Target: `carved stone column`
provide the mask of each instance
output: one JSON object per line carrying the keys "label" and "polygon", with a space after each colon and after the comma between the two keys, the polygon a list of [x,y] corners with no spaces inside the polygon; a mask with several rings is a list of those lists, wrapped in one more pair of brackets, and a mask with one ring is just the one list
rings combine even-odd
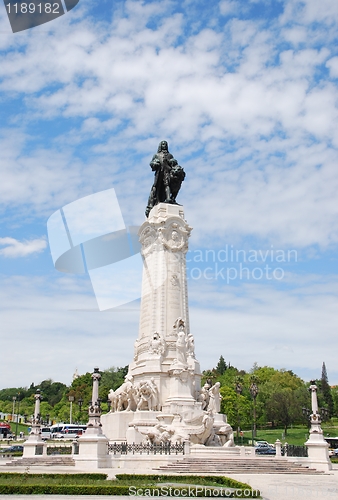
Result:
{"label": "carved stone column", "polygon": [[308,440],[305,444],[308,449],[308,455],[310,464],[319,470],[328,471],[332,469],[332,465],[328,453],[329,446],[324,438],[321,426],[321,417],[318,411],[317,391],[317,387],[312,380],[310,388],[311,396],[312,412],[310,418],[311,425]]}
{"label": "carved stone column", "polygon": [[98,397],[99,391],[99,381],[101,377],[99,372],[99,368],[95,367],[92,376],[93,381],[92,392],[92,400],[89,405],[88,414],[88,421],[87,428],[84,434],[78,438],[79,450],[78,454],[73,456],[76,466],[89,470],[99,468],[103,468],[111,466],[111,458],[108,453],[108,447],[109,439],[102,433],[101,414],[101,410]]}
{"label": "carved stone column", "polygon": [[34,396],[35,401],[34,414],[32,421],[31,429],[30,434],[27,440],[23,443],[24,449],[23,455],[26,459],[26,457],[39,456],[46,455],[46,445],[42,439],[41,434],[41,424],[40,405],[42,397],[41,398],[40,390],[37,390]]}
{"label": "carved stone column", "polygon": [[149,217],[140,227],[139,236],[142,247],[141,251],[144,263],[139,334],[135,343],[134,360],[130,367],[129,372],[136,384],[146,377],[153,377],[159,390],[160,400],[159,408],[163,406],[168,399],[173,397],[173,390],[177,392],[177,387],[181,386],[181,396],[177,399],[193,404],[200,389],[200,367],[195,357],[193,336],[190,332],[189,321],[186,267],[186,254],[188,250],[188,240],[192,229],[185,220],[183,206],[161,203],[151,210]]}

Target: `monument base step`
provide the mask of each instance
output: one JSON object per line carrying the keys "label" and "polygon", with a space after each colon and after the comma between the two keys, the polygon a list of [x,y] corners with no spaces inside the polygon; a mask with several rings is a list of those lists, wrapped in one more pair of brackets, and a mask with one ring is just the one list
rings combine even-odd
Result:
{"label": "monument base step", "polygon": [[229,457],[228,459],[224,457],[217,458],[199,457],[185,457],[176,461],[160,467],[154,470],[162,471],[166,473],[171,473],[188,474],[193,473],[207,475],[211,473],[228,474],[319,474],[323,473],[306,466],[303,466],[296,462],[292,462],[282,459],[253,457],[255,458],[243,458]]}
{"label": "monument base step", "polygon": [[26,467],[35,466],[44,466],[42,467],[49,466],[75,466],[75,460],[70,456],[48,456],[46,457],[30,457],[15,459],[11,461],[6,463],[7,466],[22,466]]}

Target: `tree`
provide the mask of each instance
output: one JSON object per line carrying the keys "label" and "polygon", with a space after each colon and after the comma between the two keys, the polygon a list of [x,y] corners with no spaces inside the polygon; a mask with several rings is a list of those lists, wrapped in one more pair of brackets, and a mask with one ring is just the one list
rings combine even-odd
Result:
{"label": "tree", "polygon": [[225,372],[227,368],[227,366],[223,356],[221,355],[219,359],[219,361],[216,367],[216,371],[221,375],[223,375]]}
{"label": "tree", "polygon": [[329,412],[329,417],[332,417],[334,413],[334,403],[330,385],[329,385],[326,367],[325,362],[323,362],[322,367],[321,386],[321,390],[323,397],[324,400]]}
{"label": "tree", "polygon": [[280,389],[272,394],[267,402],[267,416],[269,420],[283,425],[285,436],[287,435],[287,430],[289,426],[297,421],[301,421],[302,417],[302,400],[301,396],[304,395],[304,388],[293,390],[289,388]]}
{"label": "tree", "polygon": [[227,415],[227,419],[231,426],[235,429],[239,426],[243,428],[250,426],[250,422],[251,406],[250,401],[245,396],[236,393],[235,389],[230,387],[221,387],[220,391],[222,396],[221,407],[221,413],[225,413]]}

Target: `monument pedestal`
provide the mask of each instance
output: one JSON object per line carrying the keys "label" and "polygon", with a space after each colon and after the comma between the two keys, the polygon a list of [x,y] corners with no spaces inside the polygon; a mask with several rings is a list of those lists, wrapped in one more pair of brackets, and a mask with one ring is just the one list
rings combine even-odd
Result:
{"label": "monument pedestal", "polygon": [[129,427],[129,423],[133,422],[134,416],[134,412],[130,411],[125,411],[121,412],[112,412],[105,414],[101,416],[101,421],[105,436],[112,442],[126,442],[126,435]]}
{"label": "monument pedestal", "polygon": [[308,440],[305,444],[308,450],[308,460],[309,464],[319,470],[326,472],[332,470],[332,464],[328,452],[329,448],[329,444],[325,441],[321,427],[320,423],[313,421],[313,417],[316,417],[316,415],[312,415],[310,435]]}
{"label": "monument pedestal", "polygon": [[111,457],[108,452],[109,439],[102,433],[101,414],[101,410],[98,397],[99,391],[99,381],[101,377],[99,372],[99,368],[95,367],[92,376],[93,381],[92,396],[92,400],[90,404],[88,412],[89,420],[85,432],[78,440],[78,454],[73,455],[76,465],[82,469],[90,470],[102,468],[111,467]]}
{"label": "monument pedestal", "polygon": [[312,381],[309,390],[311,393],[311,402],[312,412],[310,418],[311,428],[310,426],[309,439],[305,444],[308,450],[308,462],[318,470],[326,472],[332,469],[332,464],[328,452],[329,445],[324,438],[321,426],[321,417],[318,411],[317,387],[314,381]]}
{"label": "monument pedestal", "polygon": [[79,455],[74,455],[74,459],[78,468],[88,470],[111,467],[111,458],[108,452],[108,448],[109,440],[102,432],[101,428],[87,428],[86,432],[78,439],[79,449]]}
{"label": "monument pedestal", "polygon": [[23,454],[23,458],[41,456],[47,456],[47,444],[41,439],[40,425],[36,425],[32,424],[32,430],[27,440],[23,444],[24,449]]}

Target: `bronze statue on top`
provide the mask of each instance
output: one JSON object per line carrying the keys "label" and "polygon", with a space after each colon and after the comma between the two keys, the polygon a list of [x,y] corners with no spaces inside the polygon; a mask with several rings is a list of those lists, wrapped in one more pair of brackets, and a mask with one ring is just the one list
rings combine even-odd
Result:
{"label": "bronze statue on top", "polygon": [[168,145],[167,141],[161,141],[158,147],[157,153],[153,157],[150,163],[150,165],[155,174],[154,182],[149,196],[148,203],[145,213],[147,218],[148,217],[150,210],[157,204],[161,202],[167,203],[176,204],[176,197],[178,193],[185,176],[185,172],[174,157],[168,150]]}

